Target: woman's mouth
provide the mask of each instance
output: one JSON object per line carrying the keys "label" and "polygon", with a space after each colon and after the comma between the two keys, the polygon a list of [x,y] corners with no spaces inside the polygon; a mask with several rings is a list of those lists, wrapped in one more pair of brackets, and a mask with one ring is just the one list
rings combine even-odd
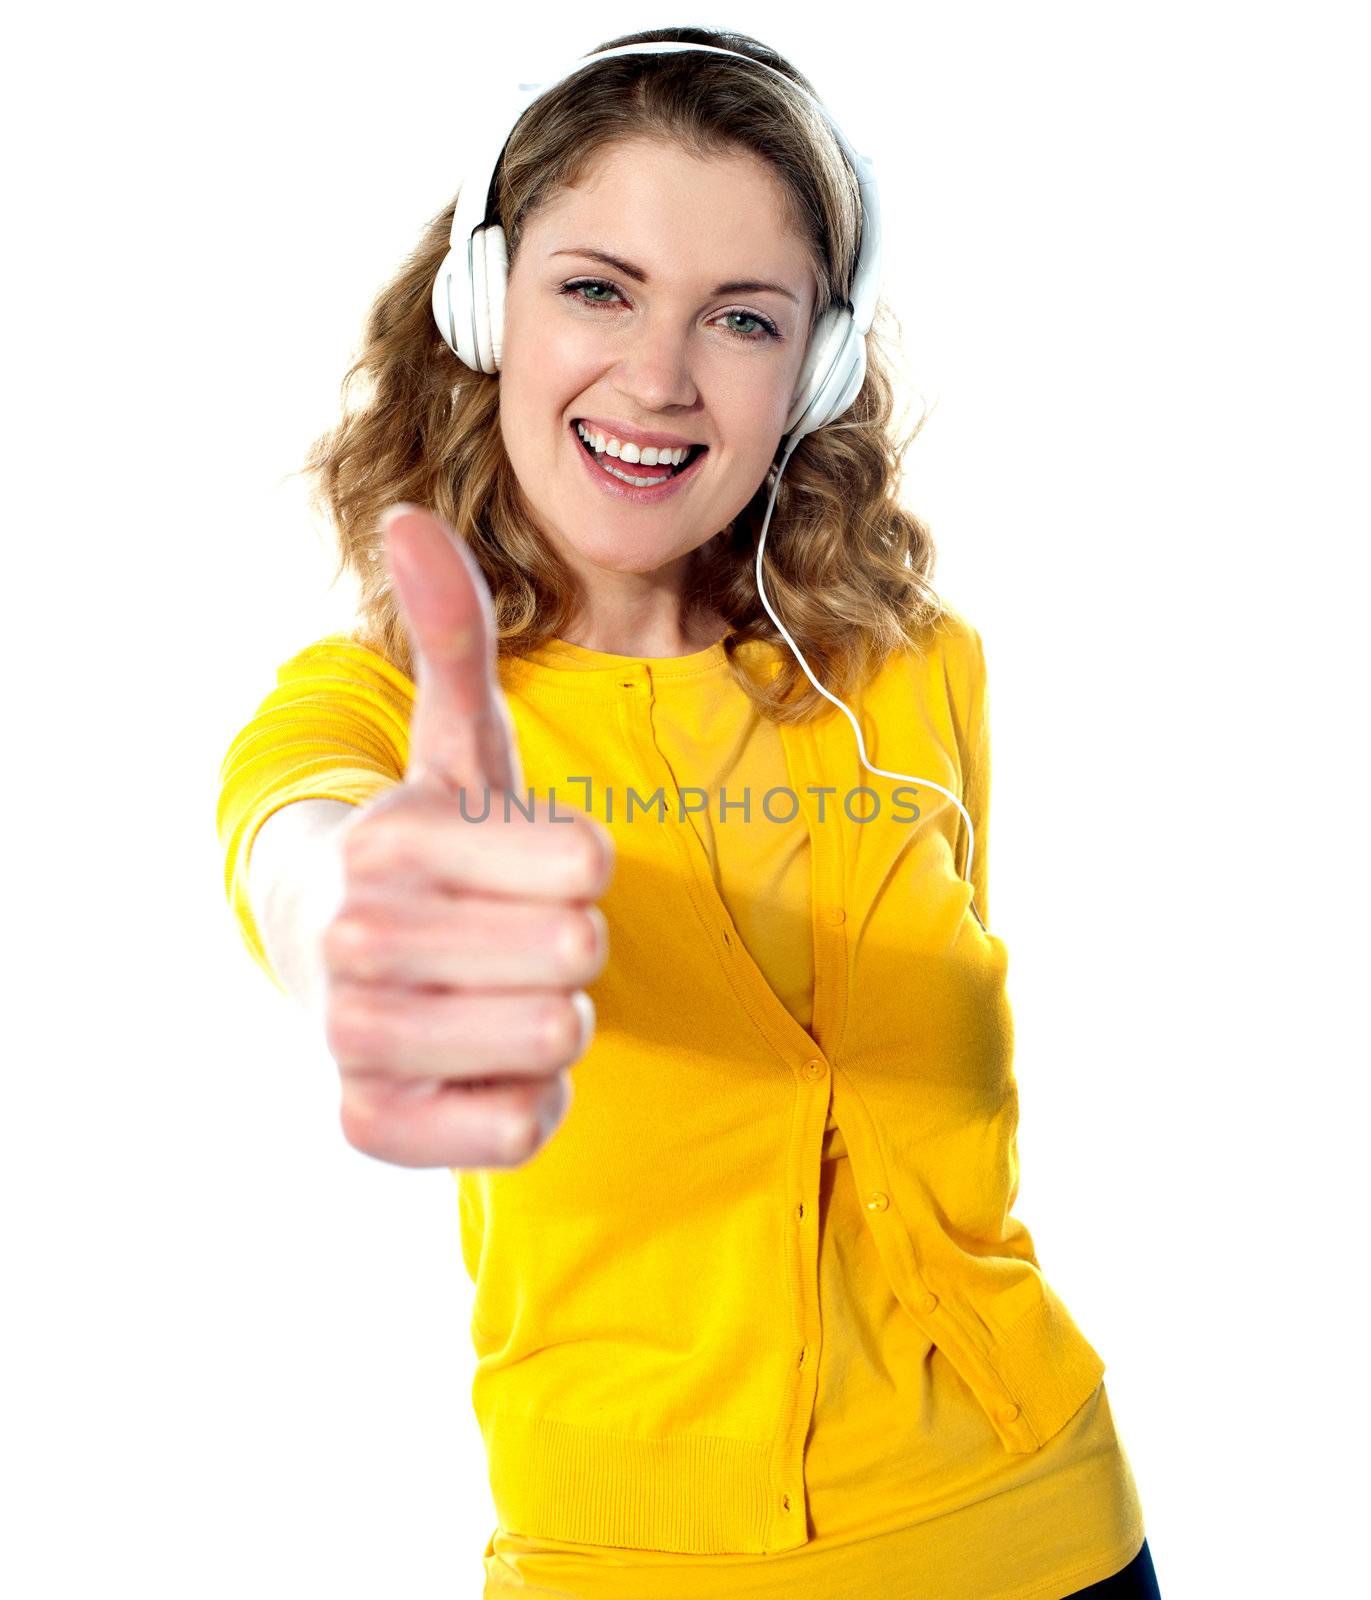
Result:
{"label": "woman's mouth", "polygon": [[580,453],[593,473],[607,489],[631,500],[644,502],[663,497],[697,472],[699,463],[707,453],[708,446],[692,445],[679,466],[644,465],[621,461],[605,452],[597,453],[581,434],[581,422],[576,418],[570,426]]}

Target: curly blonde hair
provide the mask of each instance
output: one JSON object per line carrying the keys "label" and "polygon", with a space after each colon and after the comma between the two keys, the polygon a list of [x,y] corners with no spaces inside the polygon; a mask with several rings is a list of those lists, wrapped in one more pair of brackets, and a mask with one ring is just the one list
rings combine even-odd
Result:
{"label": "curly blonde hair", "polygon": [[[443,517],[475,557],[491,590],[500,656],[518,655],[562,634],[580,608],[581,583],[539,530],[507,457],[500,428],[498,378],[463,366],[444,342],[431,313],[431,286],[448,247],[456,197],[427,226],[413,251],[369,307],[358,354],[342,379],[342,419],[313,443],[301,472],[314,480],[309,504],[338,530],[339,559],[332,582],[348,569],[359,582],[358,624],[349,635],[413,678],[409,635],[390,585],[379,518],[398,499],[424,505]],[[852,167],[821,115],[801,93],[729,56],[670,53],[598,61],[543,95],[512,131],[494,187],[511,265],[530,214],[564,185],[575,183],[604,146],[638,136],[677,142],[697,157],[750,151],[767,162],[781,184],[793,232],[807,243],[818,287],[811,327],[828,305],[849,300],[861,225],[860,191]],[[866,380],[843,417],[800,440],[781,479],[764,552],[765,592],[822,684],[843,700],[869,679],[893,652],[919,646],[945,608],[930,584],[936,551],[926,526],[898,501],[904,453],[927,417],[926,410],[902,438],[894,437],[890,349],[898,349],[898,321],[881,299],[867,343]],[[803,723],[832,709],[807,680],[758,597],[754,564],[769,491],[764,483],[732,521],[695,552],[684,596],[684,615],[722,615],[729,627],[722,642],[739,685],[772,722]],[[773,49],[744,34],[699,27],[666,27],[621,36],[595,48],[668,40],[717,45],[771,66],[811,92],[809,81]],[[775,644],[782,660],[775,678],[755,678],[736,655],[739,644],[759,640]]]}

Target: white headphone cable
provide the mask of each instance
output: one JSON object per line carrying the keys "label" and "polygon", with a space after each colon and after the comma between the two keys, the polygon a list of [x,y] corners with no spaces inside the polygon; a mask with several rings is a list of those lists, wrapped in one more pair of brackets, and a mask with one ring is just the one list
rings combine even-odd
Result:
{"label": "white headphone cable", "polygon": [[[758,544],[756,563],[756,580],[759,597],[768,614],[785,639],[809,680],[816,690],[846,715],[856,737],[861,763],[871,772],[882,776],[903,779],[917,786],[921,783],[942,793],[957,806],[968,827],[968,847],[965,882],[971,883],[971,872],[974,855],[974,827],[965,806],[957,796],[936,782],[872,766],[867,757],[860,727],[847,705],[823,687],[814,676],[794,640],[771,606],[765,595],[762,574],[762,560],[766,536],[780,481],[791,454],[801,440],[802,435],[792,439],[786,447],[772,485]],[[974,883],[972,907],[983,930],[985,925],[974,905]]]}

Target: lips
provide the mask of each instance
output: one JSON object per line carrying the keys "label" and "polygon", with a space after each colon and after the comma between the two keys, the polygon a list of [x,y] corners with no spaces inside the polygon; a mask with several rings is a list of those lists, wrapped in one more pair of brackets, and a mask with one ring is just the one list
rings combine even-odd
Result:
{"label": "lips", "polygon": [[[708,446],[693,444],[679,467],[668,467],[664,473],[660,464],[645,466],[639,463],[625,462],[620,463],[620,470],[642,477],[656,476],[671,477],[679,476],[688,470],[700,456],[707,452]],[[599,462],[601,457],[578,432],[581,425],[580,419],[574,419],[571,428],[577,443],[593,461]]]}
{"label": "lips", "polygon": [[701,449],[687,459],[680,469],[662,473],[650,467],[638,473],[632,463],[623,464],[622,472],[649,480],[639,484],[629,483],[617,470],[609,471],[601,464],[606,458],[596,456],[576,432],[574,423],[569,430],[583,462],[587,478],[595,493],[628,504],[645,508],[663,506],[688,489],[692,480],[702,469],[707,450]]}

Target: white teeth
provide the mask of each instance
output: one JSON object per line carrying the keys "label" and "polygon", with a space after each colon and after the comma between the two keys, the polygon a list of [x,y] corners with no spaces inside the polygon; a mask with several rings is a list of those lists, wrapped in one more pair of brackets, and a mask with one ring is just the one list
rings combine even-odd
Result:
{"label": "white teeth", "polygon": [[660,477],[646,478],[629,475],[603,463],[599,463],[604,471],[633,486],[642,487],[656,486],[666,481]]}
{"label": "white teeth", "polygon": [[644,465],[666,465],[679,466],[689,453],[689,446],[675,449],[651,447],[639,447],[632,443],[624,443],[613,437],[590,433],[583,423],[577,422],[577,434],[592,446],[597,455],[606,454],[630,463],[638,462]]}

